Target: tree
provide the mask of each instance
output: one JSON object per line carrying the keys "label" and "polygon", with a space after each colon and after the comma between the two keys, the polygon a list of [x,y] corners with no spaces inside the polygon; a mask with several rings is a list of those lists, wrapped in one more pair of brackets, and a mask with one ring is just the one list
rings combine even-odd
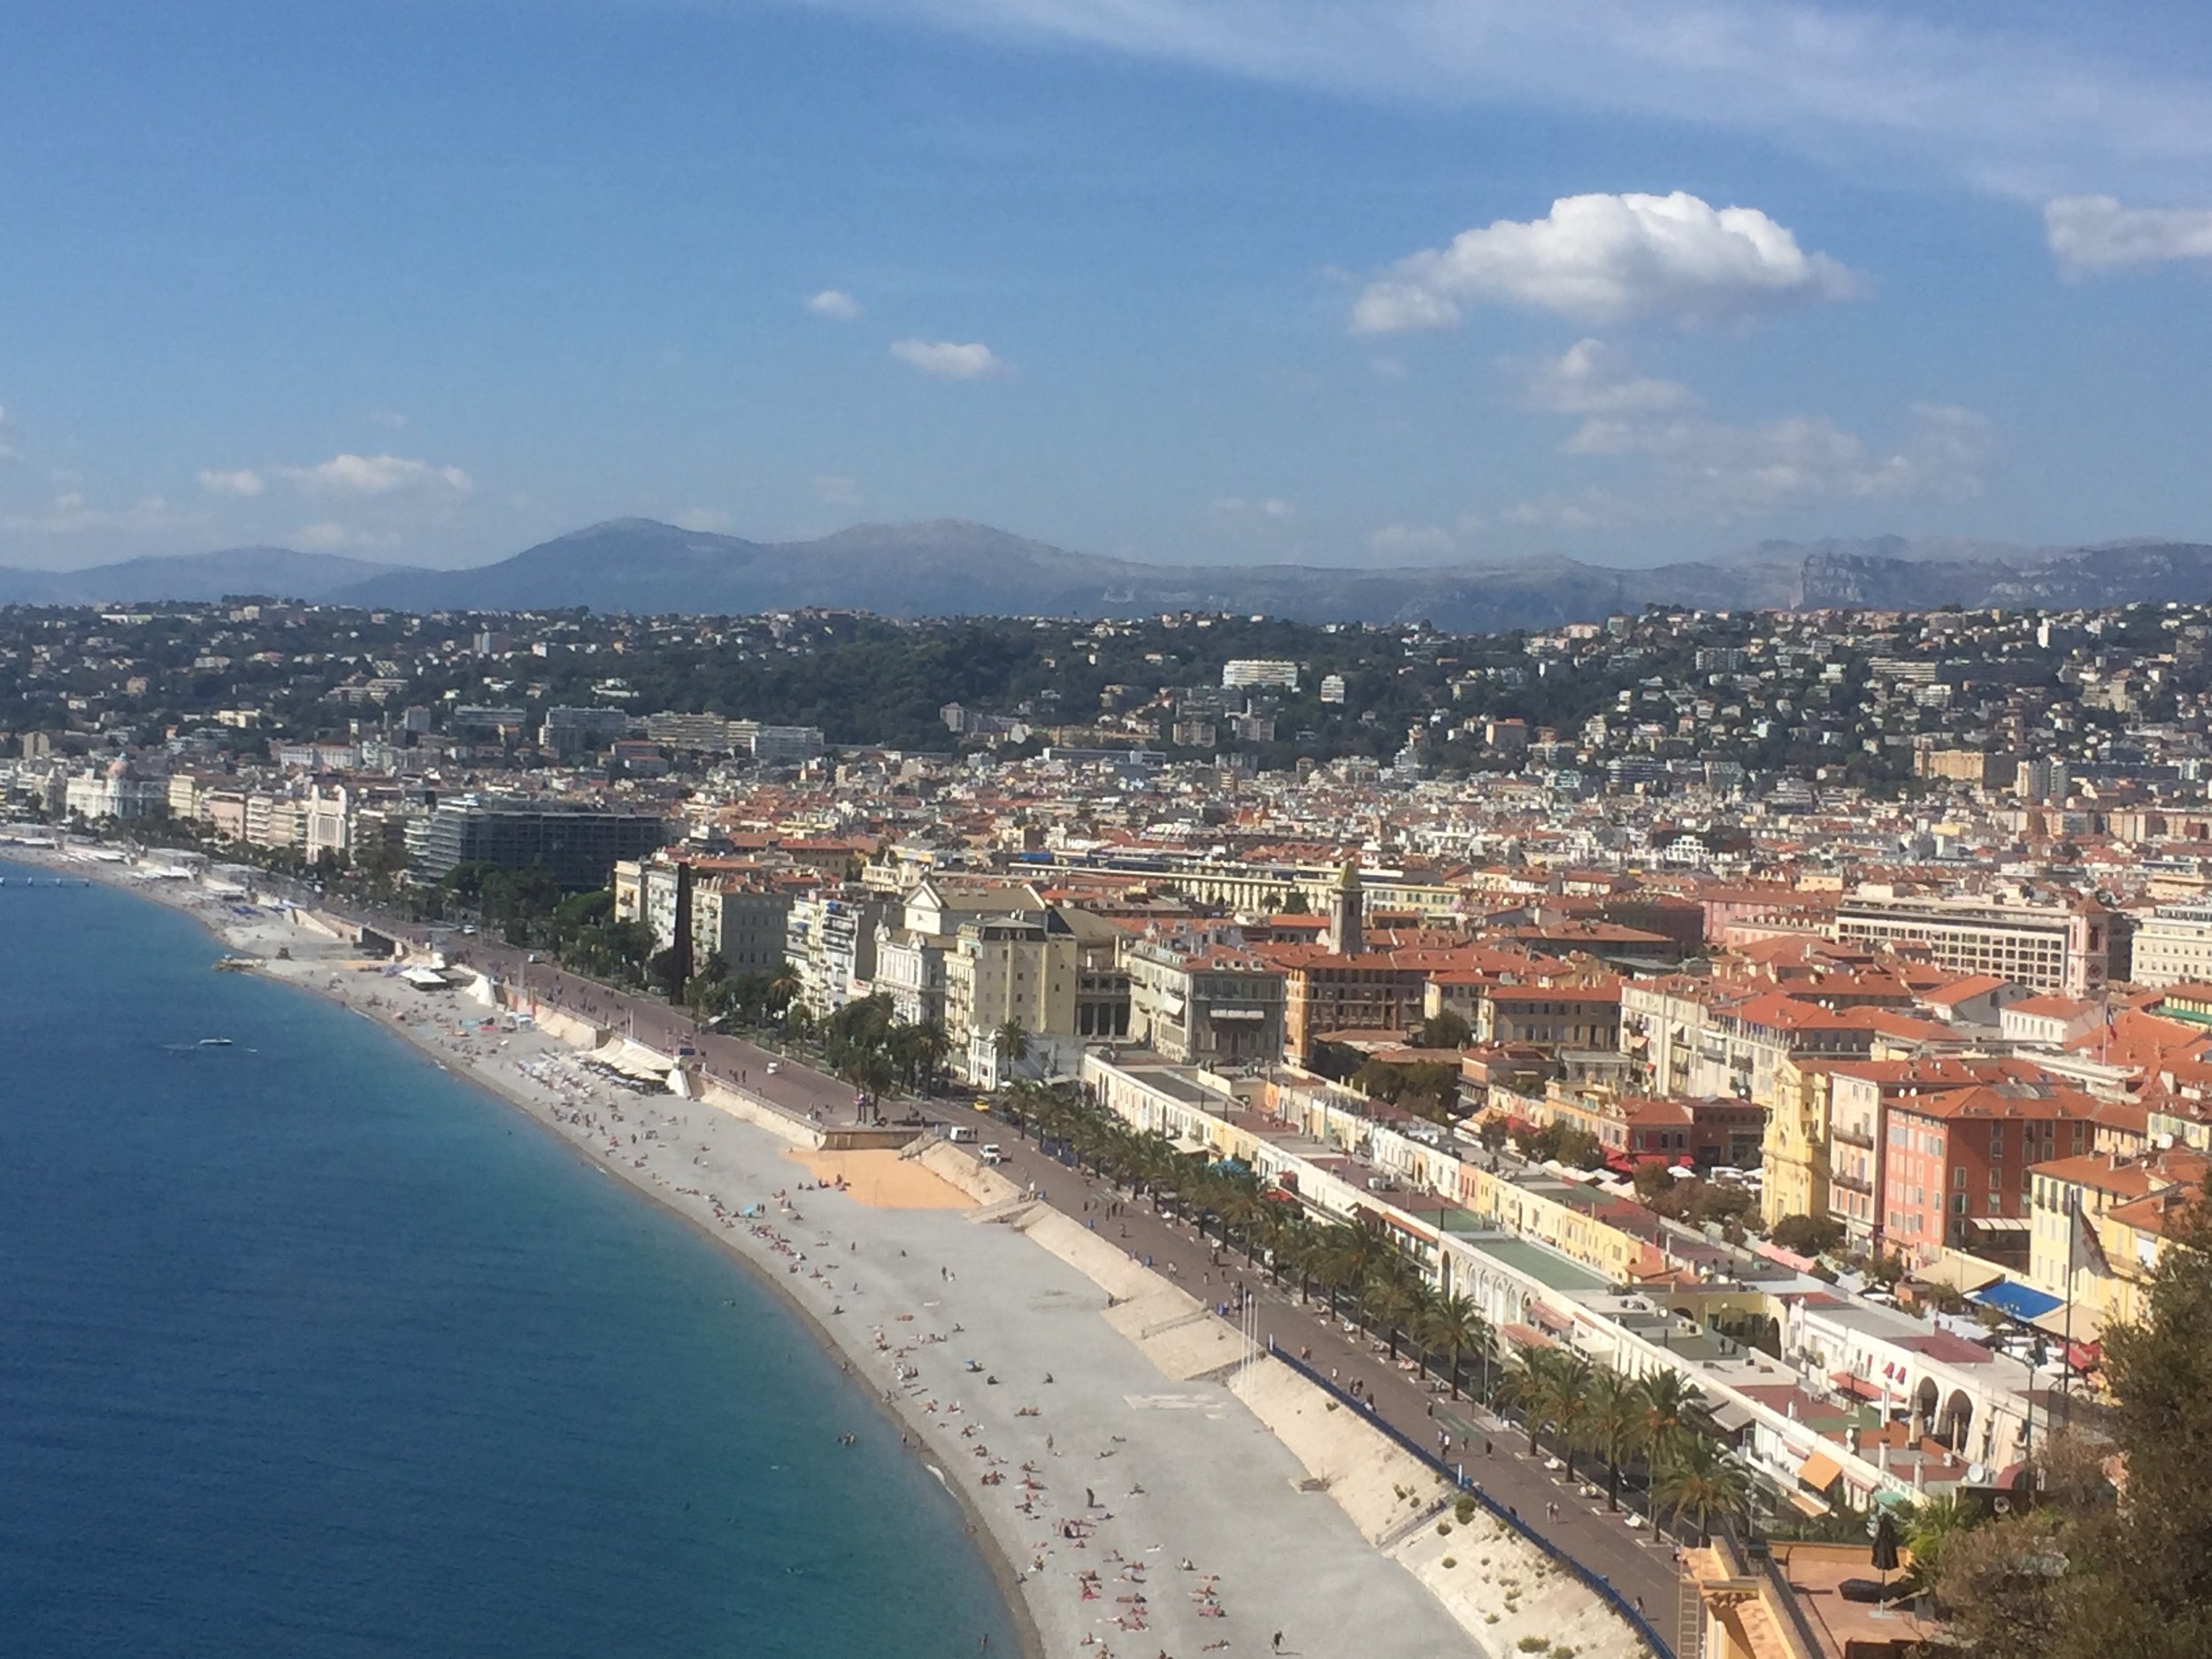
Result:
{"label": "tree", "polygon": [[2212,1652],[2212,1211],[2202,1193],[2163,1215],[2165,1245],[2151,1276],[2143,1318],[2106,1326],[2101,1356],[2111,1403],[2108,1455],[2125,1469],[2124,1502],[2112,1505],[2097,1464],[2059,1435],[2039,1463],[2039,1506],[1945,1539],[1937,1574],[1938,1599],[1970,1654],[1991,1659],[2183,1659]]}
{"label": "tree", "polygon": [[1641,1445],[1647,1428],[1644,1393],[1637,1383],[1613,1369],[1604,1368],[1591,1379],[1586,1398],[1583,1425],[1588,1447],[1603,1458],[1608,1466],[1608,1509],[1617,1510],[1622,1462]]}
{"label": "tree", "polygon": [[1421,1327],[1419,1339],[1425,1348],[1444,1350],[1448,1356],[1448,1384],[1453,1398],[1458,1397],[1462,1355],[1471,1352],[1483,1356],[1486,1372],[1493,1336],[1491,1328],[1467,1296],[1456,1293],[1437,1299],[1429,1309]]}
{"label": "tree", "polygon": [[1031,1038],[1018,1020],[1009,1019],[996,1027],[992,1035],[992,1047],[999,1065],[1002,1079],[1010,1077],[1029,1056],[1031,1049]]}
{"label": "tree", "polygon": [[1479,1141],[1486,1149],[1494,1154],[1503,1148],[1508,1138],[1508,1127],[1502,1118],[1484,1118],[1478,1131]]}
{"label": "tree", "polygon": [[1843,1240],[1840,1223],[1827,1216],[1793,1215],[1784,1217],[1774,1224],[1769,1235],[1774,1245],[1806,1256],[1817,1256],[1835,1248]]}
{"label": "tree", "polygon": [[1464,1018],[1454,1011],[1446,1010],[1425,1020],[1418,1033],[1419,1046],[1431,1048],[1463,1048],[1471,1038],[1472,1028]]}
{"label": "tree", "polygon": [[1711,1432],[1711,1423],[1701,1392],[1678,1371],[1670,1369],[1653,1371],[1640,1380],[1638,1387],[1642,1402],[1645,1421],[1640,1439],[1644,1448],[1656,1463],[1687,1440],[1702,1438]]}
{"label": "tree", "polygon": [[1679,1521],[1686,1513],[1694,1519],[1701,1535],[1709,1533],[1714,1518],[1719,1518],[1725,1532],[1729,1522],[1748,1511],[1752,1490],[1751,1478],[1742,1465],[1703,1436],[1687,1436],[1674,1441],[1656,1461],[1653,1496]]}

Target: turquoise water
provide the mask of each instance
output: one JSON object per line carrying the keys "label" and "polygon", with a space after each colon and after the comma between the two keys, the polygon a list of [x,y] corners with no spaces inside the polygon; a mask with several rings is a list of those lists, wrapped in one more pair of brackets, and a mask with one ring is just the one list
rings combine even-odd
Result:
{"label": "turquoise water", "polygon": [[946,1656],[1016,1650],[1007,1611],[952,1502],[787,1309],[713,1245],[368,1023],[288,987],[208,970],[219,948],[186,918],[103,887],[24,890],[22,868],[1,865],[0,1096],[0,1651],[12,1655],[287,1655],[288,1659],[413,1655]]}

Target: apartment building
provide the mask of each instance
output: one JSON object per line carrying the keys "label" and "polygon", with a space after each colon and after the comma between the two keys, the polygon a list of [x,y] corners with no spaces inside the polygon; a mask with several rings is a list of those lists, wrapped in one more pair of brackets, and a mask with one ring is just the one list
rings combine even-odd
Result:
{"label": "apartment building", "polygon": [[2131,978],[2139,985],[2159,989],[2175,984],[2212,982],[2212,904],[2179,904],[2159,907],[2152,916],[2139,922],[2133,934]]}
{"label": "apartment building", "polygon": [[1621,1022],[1621,991],[1617,983],[1594,987],[1559,986],[1488,987],[1478,1004],[1477,1040],[1486,1044],[1536,1046],[1550,1049],[1618,1048]]}
{"label": "apartment building", "polygon": [[2093,1341],[2108,1322],[2137,1320],[2145,1313],[2147,1286],[2165,1248],[2165,1224],[2174,1209],[2200,1192],[2212,1164],[2201,1151],[2165,1148],[2138,1157],[2091,1154],[2039,1164],[2031,1168],[2030,1282],[2073,1305],[2073,1340]]}
{"label": "apartment building", "polygon": [[1286,976],[1247,948],[1233,931],[1186,933],[1131,941],[1121,949],[1120,964],[1129,981],[1129,1033],[1132,1040],[1174,1064],[1217,1068],[1272,1064],[1282,1056],[1285,1040]]}
{"label": "apartment building", "polygon": [[848,885],[823,887],[793,895],[787,918],[783,956],[799,981],[795,1002],[815,1018],[821,1018],[870,993],[877,964],[877,932],[888,907],[883,895]]}
{"label": "apartment building", "polygon": [[2081,996],[2100,991],[2107,981],[2110,952],[2110,916],[2093,898],[2061,902],[1984,897],[1884,896],[1878,893],[1855,895],[1838,902],[1832,925],[1835,938],[1875,946],[1917,946],[1939,967],[1960,975],[1993,975],[2033,990]]}
{"label": "apartment building", "polygon": [[980,1087],[996,1087],[1011,1076],[998,1051],[997,1034],[1009,1023],[1023,1030],[1029,1049],[1020,1071],[1048,1076],[1073,1069],[1080,1056],[1074,1036],[1079,951],[1075,935],[1060,914],[1041,906],[1032,910],[973,916],[961,922],[945,961],[945,1023],[956,1066]]}
{"label": "apartment building", "polygon": [[1883,1244],[1916,1265],[1930,1263],[1947,1247],[2028,1268],[2032,1220],[2031,1165],[2085,1152],[2091,1146],[2099,1103],[2085,1093],[2013,1081],[1898,1098],[1890,1102],[1883,1127],[1884,1167],[1879,1194]]}

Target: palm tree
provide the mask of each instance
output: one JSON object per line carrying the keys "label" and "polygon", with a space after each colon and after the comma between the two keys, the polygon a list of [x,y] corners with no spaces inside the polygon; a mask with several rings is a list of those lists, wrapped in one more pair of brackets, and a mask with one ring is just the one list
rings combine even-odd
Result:
{"label": "palm tree", "polygon": [[1371,1274],[1363,1287],[1360,1299],[1365,1310],[1380,1325],[1386,1341],[1390,1362],[1394,1364],[1402,1336],[1412,1324],[1417,1305],[1410,1287],[1388,1275],[1379,1271]]}
{"label": "palm tree", "polygon": [[1636,1382],[1611,1368],[1603,1368],[1592,1379],[1586,1394],[1583,1425],[1588,1447],[1604,1457],[1608,1468],[1608,1509],[1617,1510],[1622,1461],[1640,1446],[1647,1428],[1645,1394]]}
{"label": "palm tree", "polygon": [[1029,1056],[1032,1046],[1029,1035],[1018,1021],[1010,1018],[996,1027],[992,1035],[992,1046],[999,1064],[1002,1080],[1007,1079]]}
{"label": "palm tree", "polygon": [[1587,1393],[1596,1370],[1588,1357],[1571,1350],[1560,1350],[1542,1374],[1541,1412],[1548,1425],[1553,1429],[1565,1452],[1568,1480],[1575,1479],[1574,1455],[1583,1438],[1588,1407]]}
{"label": "palm tree", "polygon": [[1904,1541],[1912,1557],[1906,1581],[1915,1594],[1932,1594],[1939,1573],[1943,1551],[1951,1540],[1974,1525],[1975,1514],[1961,1506],[1955,1493],[1925,1496],[1912,1503],[1904,1516]]}
{"label": "palm tree", "polygon": [[1743,1466],[1706,1438],[1692,1435],[1676,1440],[1659,1459],[1654,1489],[1655,1499],[1669,1507],[1678,1524],[1686,1513],[1694,1517],[1701,1538],[1709,1533],[1712,1521],[1718,1517],[1725,1532],[1729,1520],[1747,1511],[1752,1494],[1751,1479]]}
{"label": "palm tree", "polygon": [[1433,1298],[1421,1328],[1420,1339],[1426,1348],[1445,1350],[1449,1358],[1446,1378],[1452,1399],[1458,1399],[1462,1354],[1472,1351],[1484,1356],[1486,1370],[1492,1340],[1492,1330],[1469,1297],[1456,1293]]}
{"label": "palm tree", "polygon": [[1505,1402],[1523,1411],[1529,1439],[1528,1452],[1532,1456],[1537,1453],[1540,1431],[1547,1425],[1541,1411],[1548,1393],[1547,1376],[1555,1360],[1556,1349],[1531,1346],[1521,1348],[1509,1363],[1502,1380],[1502,1397]]}
{"label": "palm tree", "polygon": [[1658,1370],[1646,1375],[1637,1384],[1644,1406],[1643,1448],[1656,1464],[1669,1450],[1687,1439],[1702,1439],[1713,1430],[1701,1392],[1681,1373],[1672,1370]]}

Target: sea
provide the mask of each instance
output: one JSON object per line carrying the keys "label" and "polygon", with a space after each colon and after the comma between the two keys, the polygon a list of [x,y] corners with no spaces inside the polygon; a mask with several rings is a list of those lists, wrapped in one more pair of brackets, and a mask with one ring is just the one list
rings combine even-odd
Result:
{"label": "sea", "polygon": [[0,863],[0,1652],[17,1659],[624,1656],[627,1659],[944,1659],[1019,1651],[1004,1599],[949,1495],[899,1444],[899,1433],[775,1294],[710,1240],[592,1167],[515,1110],[450,1076],[371,1023],[288,985],[211,970],[220,948],[188,918],[132,895]]}

